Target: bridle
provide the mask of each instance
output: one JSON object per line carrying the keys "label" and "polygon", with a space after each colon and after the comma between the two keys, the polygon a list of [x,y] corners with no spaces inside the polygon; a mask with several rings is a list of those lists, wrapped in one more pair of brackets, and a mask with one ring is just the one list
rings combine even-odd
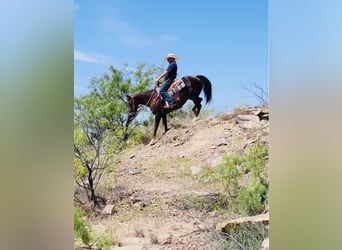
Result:
{"label": "bridle", "polygon": [[[133,101],[133,110],[137,110],[135,111],[134,111],[133,115],[129,116],[129,122],[133,121],[139,113],[145,109],[146,107],[147,106],[148,106],[151,101],[156,88],[156,86],[151,93],[151,94],[147,102],[146,103],[146,104],[141,105],[136,108],[135,105],[136,107],[135,101]],[[128,125],[128,121],[126,126],[127,127]]]}

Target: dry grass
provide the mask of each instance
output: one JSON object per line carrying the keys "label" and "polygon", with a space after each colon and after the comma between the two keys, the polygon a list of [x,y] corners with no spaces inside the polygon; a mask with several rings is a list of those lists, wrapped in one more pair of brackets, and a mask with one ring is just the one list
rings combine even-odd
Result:
{"label": "dry grass", "polygon": [[156,232],[152,232],[150,235],[150,240],[151,244],[156,245],[160,244],[160,241]]}
{"label": "dry grass", "polygon": [[225,113],[217,115],[217,119],[221,121],[226,121],[230,120],[234,117],[232,113],[230,111],[229,113]]}
{"label": "dry grass", "polygon": [[142,228],[137,228],[136,226],[135,231],[135,237],[144,238],[145,236],[144,229]]}

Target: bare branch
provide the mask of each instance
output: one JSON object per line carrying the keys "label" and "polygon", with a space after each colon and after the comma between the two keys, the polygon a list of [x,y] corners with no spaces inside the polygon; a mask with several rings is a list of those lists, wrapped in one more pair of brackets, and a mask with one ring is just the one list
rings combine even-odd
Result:
{"label": "bare branch", "polygon": [[268,103],[268,93],[260,86],[255,82],[249,84],[250,86],[250,87],[244,84],[240,83],[239,83],[242,88],[243,88],[254,95],[256,97],[257,97],[261,104]]}

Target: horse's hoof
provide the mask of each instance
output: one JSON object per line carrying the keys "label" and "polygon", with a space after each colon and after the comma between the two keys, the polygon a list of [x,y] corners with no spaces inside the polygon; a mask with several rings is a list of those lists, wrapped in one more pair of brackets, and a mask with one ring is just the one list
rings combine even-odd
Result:
{"label": "horse's hoof", "polygon": [[153,137],[149,143],[150,146],[151,144],[151,146],[155,144],[156,142],[156,141]]}

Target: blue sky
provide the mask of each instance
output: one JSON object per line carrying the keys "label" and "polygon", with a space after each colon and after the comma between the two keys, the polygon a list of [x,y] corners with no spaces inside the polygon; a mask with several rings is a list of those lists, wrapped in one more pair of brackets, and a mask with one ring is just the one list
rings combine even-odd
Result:
{"label": "blue sky", "polygon": [[150,64],[161,65],[166,55],[171,52],[179,55],[178,68],[178,77],[186,75],[206,75],[213,85],[213,102],[207,107],[220,111],[228,111],[239,105],[254,105],[260,102],[251,92],[244,89],[241,85],[249,86],[254,83],[268,91],[268,12],[266,0],[213,1],[183,0],[164,1],[114,0],[86,1],[76,0],[74,5],[74,86],[75,96],[79,96],[88,92],[88,87],[91,77],[99,77],[108,72],[109,64],[119,69],[125,64],[133,68],[139,63],[144,62]]}

